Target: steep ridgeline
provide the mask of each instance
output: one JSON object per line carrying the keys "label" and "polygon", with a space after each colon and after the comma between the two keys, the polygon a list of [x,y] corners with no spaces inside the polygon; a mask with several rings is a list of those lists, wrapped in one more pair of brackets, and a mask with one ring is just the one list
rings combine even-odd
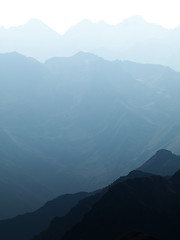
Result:
{"label": "steep ridgeline", "polygon": [[163,176],[169,176],[173,175],[176,171],[180,169],[180,156],[178,156],[167,150],[163,149],[164,150],[159,150],[156,154],[141,166],[138,170],[155,174]]}
{"label": "steep ridgeline", "polygon": [[109,189],[111,186],[116,185],[117,182],[123,182],[127,180],[128,179],[140,178],[146,176],[151,176],[151,174],[142,172],[137,170],[131,172],[126,176],[121,177],[109,186],[101,190],[97,191],[97,193],[80,201],[74,208],[72,208],[70,212],[65,216],[61,218],[57,218],[53,219],[51,223],[49,228],[38,235],[33,239],[38,240],[44,239],[43,240],[57,239],[61,239],[65,233],[82,220],[85,214],[89,212],[94,204],[100,200]]}
{"label": "steep ridgeline", "polygon": [[130,170],[135,169],[159,149],[165,148],[179,154],[180,136],[180,127],[179,122],[180,110],[177,104],[180,100],[179,92],[180,86],[180,74],[166,67],[158,65],[149,65],[118,61],[110,62],[91,54],[81,52],[70,58],[53,58],[42,64],[31,58],[25,57],[17,53],[0,54],[0,162],[1,166],[0,171],[1,178],[0,183],[1,194],[0,205],[0,219],[5,218],[36,209],[50,199],[65,193],[70,193],[82,191],[91,191],[108,185],[121,175],[126,175]]}
{"label": "steep ridgeline", "polygon": [[54,225],[54,230],[51,225],[51,230],[53,229],[55,234],[51,233],[50,235],[46,234],[41,238],[36,238],[43,240],[53,240],[57,239],[70,240],[87,239],[85,240],[108,239],[116,240],[120,236],[135,229],[140,229],[144,232],[157,237],[157,239],[178,240],[180,236],[179,226],[180,222],[179,218],[180,214],[180,172],[178,172],[175,177],[167,179],[159,176],[153,175],[146,177],[131,179],[124,182],[118,183],[109,188],[107,192],[102,197],[102,198],[93,205],[91,210],[84,216],[80,223],[75,226],[61,238],[58,234],[59,229],[62,227],[62,222],[55,219],[52,225]]}
{"label": "steep ridgeline", "polygon": [[[90,193],[81,193],[64,195],[57,198],[49,202],[39,209],[31,213],[24,214],[11,219],[5,220],[0,220],[0,238],[2,239],[11,240],[12,238],[16,240],[30,240],[33,236],[38,234],[49,226],[50,221],[55,218],[52,222],[49,229],[45,231],[38,235],[36,239],[54,239],[62,237],[65,233],[82,220],[85,214],[91,210],[92,206],[104,196],[112,186],[114,186],[119,183],[124,182],[131,179],[140,178],[150,177],[153,175],[151,173],[143,172],[139,170],[134,170],[127,175],[119,178],[109,186],[101,190]],[[165,163],[170,151],[162,150],[153,156],[154,159],[157,154],[156,161],[158,165],[160,160],[164,168],[171,168],[171,164],[167,165]],[[142,233],[131,232],[126,235],[130,236],[133,234],[139,236],[140,235],[147,236]],[[173,175],[173,181],[178,181],[178,174]],[[173,159],[171,158],[172,167],[174,166]],[[148,165],[150,169],[146,168],[146,171],[150,170],[152,166]],[[148,159],[147,163],[150,161]]]}
{"label": "steep ridgeline", "polygon": [[[87,212],[91,209],[93,204],[99,200],[107,191],[110,186],[105,188],[91,193],[79,193],[63,195],[47,203],[39,209],[33,212],[18,216],[14,218],[0,221],[0,238],[6,240],[11,240],[12,238],[15,240],[29,240],[42,231],[48,228],[51,220],[55,218],[51,224],[52,228],[48,234],[51,239],[52,235],[57,235],[57,231],[54,232],[55,227],[58,223],[58,236],[62,236],[66,231],[79,222],[85,214]],[[138,178],[140,177],[151,176],[151,174],[145,173],[137,170],[129,173],[127,176],[121,177],[111,184],[111,186],[116,184],[118,182],[122,182],[128,179]],[[38,238],[47,235],[47,230],[41,234]],[[55,221],[55,226],[53,225]]]}
{"label": "steep ridgeline", "polygon": [[156,24],[149,23],[139,16],[135,16],[125,20],[117,25],[113,26],[103,22],[94,23],[88,20],[85,20],[72,27],[62,36],[37,19],[32,19],[24,25],[7,29],[0,27],[0,34],[1,42],[0,51],[1,53],[6,52],[16,51],[27,56],[35,57],[37,59],[43,61],[55,56],[71,56],[80,51],[87,51],[110,60],[119,59],[124,60],[128,60],[145,63],[151,63],[167,65],[177,70],[180,70],[179,57],[180,53],[179,47],[180,27],[173,29],[166,29]]}
{"label": "steep ridgeline", "polygon": [[0,238],[4,240],[30,240],[34,236],[48,227],[51,220],[55,217],[61,217],[67,214],[71,208],[75,206],[78,202],[79,201],[84,198],[91,195],[90,193],[81,192],[81,193],[63,195],[45,204],[44,206],[37,210],[33,212],[24,214],[25,215],[20,215],[14,218],[0,221]]}
{"label": "steep ridgeline", "polygon": [[[87,218],[86,217],[85,213],[87,213],[92,209],[93,205],[97,202],[107,193],[111,190],[111,187],[113,187],[121,183],[131,180],[139,178],[148,178],[155,177],[150,173],[146,173],[148,172],[152,169],[152,165],[147,165],[146,172],[143,172],[139,170],[135,170],[131,172],[126,176],[118,178],[118,179],[109,186],[104,189],[96,194],[96,195],[84,199],[78,203],[78,205],[73,208],[67,215],[62,218],[57,218],[53,220],[48,230],[43,232],[34,239],[37,240],[57,240],[63,238],[63,235],[77,224],[83,219],[85,219],[83,217]],[[160,169],[161,169],[160,164],[160,162],[164,169],[164,171],[167,171],[175,165],[172,157],[170,161],[169,159],[169,165],[165,164],[169,155],[173,155],[175,157],[179,157],[175,155],[166,150],[159,150],[155,155],[144,164],[144,165],[149,163],[153,157],[156,161],[156,162]],[[171,176],[171,181],[179,182],[178,181],[178,173],[176,173],[172,178]],[[126,231],[132,230],[136,227],[128,228],[127,229]],[[178,164],[177,165],[176,172],[179,168]],[[128,236],[130,236],[134,233],[129,233]],[[142,233],[141,234],[137,234],[140,238],[142,234]],[[117,196],[112,195],[112,199]],[[145,192],[149,190],[145,190],[144,194],[146,194],[147,193]],[[142,227],[138,227],[139,230]],[[77,238],[77,239],[81,239],[81,237]],[[94,237],[90,238],[94,240]],[[122,201],[123,199],[125,197],[122,197]],[[155,161],[154,162],[153,164],[155,165]],[[87,238],[82,238],[82,239],[86,239]],[[133,197],[132,195],[132,199],[133,201]]]}

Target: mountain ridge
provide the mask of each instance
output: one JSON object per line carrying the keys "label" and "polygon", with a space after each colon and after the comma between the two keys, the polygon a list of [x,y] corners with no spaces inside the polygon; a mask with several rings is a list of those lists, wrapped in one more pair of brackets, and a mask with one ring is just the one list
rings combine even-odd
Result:
{"label": "mountain ridge", "polygon": [[[45,205],[33,212],[18,216],[14,218],[0,221],[0,238],[10,240],[14,237],[15,239],[22,240],[28,240],[41,232],[41,234],[37,236],[38,240],[42,238],[43,240],[48,233],[49,239],[56,237],[62,237],[66,231],[68,231],[75,225],[83,219],[83,218],[92,208],[110,189],[119,184],[124,183],[131,181],[135,181],[135,179],[141,179],[145,178],[150,179],[156,177],[151,173],[143,172],[139,170],[133,170],[126,176],[122,176],[108,186],[104,188],[91,193],[81,193],[69,194],[63,195],[48,202]],[[180,182],[180,169],[173,176],[169,176],[167,179],[172,182],[176,184]],[[173,153],[163,149],[158,151],[154,156],[158,155],[159,159],[167,154],[168,155]],[[62,225],[58,227],[58,231],[54,229],[56,229],[57,225]],[[161,178],[160,176],[156,176],[157,179]],[[52,233],[55,230],[56,234]],[[166,168],[170,168],[167,165]],[[21,228],[21,231],[18,229]],[[164,157],[164,161],[166,160]]]}
{"label": "mountain ridge", "polygon": [[[43,62],[48,59],[57,56],[71,56],[80,51],[85,51],[90,52],[109,60],[113,60],[117,59],[122,60],[129,60],[144,63],[153,63],[158,64],[158,63],[169,66],[177,70],[180,70],[177,58],[178,54],[178,43],[176,39],[178,38],[179,27],[169,30],[164,28],[158,24],[150,23],[139,17],[135,16],[125,20],[117,25],[111,25],[104,22],[95,23],[89,20],[85,20],[71,27],[62,35],[58,33],[39,20],[31,20],[21,26],[8,29],[1,29],[0,34],[3,40],[0,50],[2,52],[17,51],[27,56],[33,57]],[[14,44],[12,48],[11,39],[14,39]],[[19,43],[23,40],[23,45]],[[163,46],[161,43],[163,40]],[[26,29],[31,28],[27,31]]]}
{"label": "mountain ridge", "polygon": [[[180,113],[177,103],[179,99],[180,74],[165,67],[131,63],[118,61],[110,62],[89,54],[80,53],[80,57],[53,59],[44,64],[20,55],[14,54],[0,54],[0,109],[1,113],[0,124],[0,129],[6,132],[6,136],[11,139],[16,147],[15,151],[8,151],[8,143],[6,148],[0,148],[0,161],[3,172],[1,176],[3,182],[7,182],[6,173],[9,177],[7,184],[17,183],[12,174],[9,174],[8,163],[11,167],[11,160],[20,164],[14,167],[14,171],[20,170],[18,184],[20,189],[24,182],[24,176],[33,178],[39,189],[36,196],[36,207],[40,207],[39,202],[44,202],[60,194],[82,191],[91,191],[109,184],[119,177],[138,167],[155,152],[162,147],[179,154],[179,119]],[[10,207],[4,208],[1,211],[7,214],[1,218],[12,216],[9,212]],[[46,198],[42,193],[42,184],[48,190],[49,194]],[[14,214],[19,214],[28,211],[29,205],[21,206],[25,209]],[[19,192],[17,188],[7,187],[8,191]],[[0,142],[4,143],[3,136],[0,135]],[[32,189],[28,186],[29,192],[34,196]],[[4,203],[9,204],[11,198]],[[148,74],[153,69],[153,75]]]}
{"label": "mountain ridge", "polygon": [[156,154],[146,162],[139,168],[137,169],[146,172],[148,172],[161,175],[164,176],[168,176],[174,174],[179,168],[180,170],[180,156],[178,156],[174,154],[170,151],[169,150],[161,149],[162,150],[158,150]]}

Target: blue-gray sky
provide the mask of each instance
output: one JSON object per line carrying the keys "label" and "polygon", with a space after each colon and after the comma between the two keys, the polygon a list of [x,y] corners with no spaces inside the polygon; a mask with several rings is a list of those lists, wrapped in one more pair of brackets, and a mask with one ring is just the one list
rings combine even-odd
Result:
{"label": "blue-gray sky", "polygon": [[157,23],[168,28],[173,28],[180,25],[180,13],[179,15],[180,4],[180,0],[0,0],[0,25],[6,27],[15,26],[23,24],[31,18],[37,18],[39,19],[60,33],[64,33],[71,25],[74,25],[84,19],[88,19],[97,22],[103,20],[110,24],[115,24],[122,21],[124,19],[135,15],[139,15],[149,22]]}

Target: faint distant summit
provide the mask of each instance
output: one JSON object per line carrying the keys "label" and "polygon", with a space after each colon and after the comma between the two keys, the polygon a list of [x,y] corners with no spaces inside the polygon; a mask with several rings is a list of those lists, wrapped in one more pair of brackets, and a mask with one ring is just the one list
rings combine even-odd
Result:
{"label": "faint distant summit", "polygon": [[135,15],[137,16],[130,17],[122,21],[121,23],[128,23],[139,24],[143,24],[141,23],[145,24],[148,23],[144,18],[139,15]]}
{"label": "faint distant summit", "polygon": [[38,19],[30,19],[26,24],[8,29],[0,28],[0,38],[2,43],[0,47],[0,52],[9,52],[16,51],[24,55],[33,57],[41,61],[45,61],[50,58],[57,57],[69,57],[80,51],[89,52],[108,60],[127,60],[142,63],[159,64],[172,67],[177,70],[180,70],[179,56],[180,55],[179,42],[180,28],[169,30],[164,28],[158,24],[150,23],[140,16],[133,16],[115,25],[111,25],[103,21],[96,22],[86,19],[71,27],[62,36]]}
{"label": "faint distant summit", "polygon": [[37,25],[45,25],[46,26],[40,19],[32,18],[28,20],[26,24]]}
{"label": "faint distant summit", "polygon": [[92,60],[90,61],[95,60],[96,61],[101,59],[102,61],[102,58],[97,56],[98,55],[96,55],[92,53],[81,51],[79,51],[79,52],[72,56],[72,58],[76,59],[77,60]]}
{"label": "faint distant summit", "polygon": [[172,175],[179,169],[180,169],[180,156],[178,156],[172,153],[172,152],[165,149],[160,149],[162,150],[157,151],[155,155],[142,165],[138,170],[155,174],[158,174],[163,176],[167,176]]}

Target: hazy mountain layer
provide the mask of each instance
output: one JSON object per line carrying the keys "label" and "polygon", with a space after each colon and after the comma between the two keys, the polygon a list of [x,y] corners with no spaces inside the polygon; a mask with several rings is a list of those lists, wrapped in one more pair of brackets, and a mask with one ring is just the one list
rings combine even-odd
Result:
{"label": "hazy mountain layer", "polygon": [[1,53],[16,51],[27,56],[35,57],[37,59],[43,61],[55,56],[71,56],[80,51],[90,52],[107,59],[112,60],[118,59],[121,60],[128,60],[145,63],[151,63],[167,65],[177,70],[180,70],[179,58],[180,52],[179,44],[180,38],[180,27],[173,29],[166,29],[158,25],[147,22],[139,16],[135,16],[124,21],[114,26],[103,22],[94,23],[88,20],[85,20],[72,27],[62,36],[38,20],[32,19],[24,25],[17,27],[13,27],[8,29],[0,28],[0,37],[1,41],[0,48]]}
{"label": "hazy mountain layer", "polygon": [[4,240],[12,240],[10,239],[19,240],[30,240],[34,236],[40,232],[46,229],[49,225],[51,220],[55,217],[61,217],[67,214],[71,208],[75,206],[80,200],[90,195],[89,193],[82,192],[80,193],[63,195],[47,203],[39,209],[33,212],[24,214],[25,215],[20,215],[14,218],[6,220],[1,220],[0,223],[0,238]]}
{"label": "hazy mountain layer", "polygon": [[180,85],[180,74],[166,67],[158,65],[148,65],[116,61],[112,62],[106,61],[91,54],[86,54],[82,52],[70,58],[53,58],[42,64],[33,59],[14,53],[0,55],[0,140],[1,188],[2,201],[0,207],[0,218],[10,217],[39,207],[46,201],[61,194],[80,191],[90,191],[102,187],[116,179],[119,175],[126,174],[131,170],[138,167],[156,151],[161,148],[166,148],[178,154],[180,141],[179,126],[180,109],[177,103],[180,101],[179,93]]}

